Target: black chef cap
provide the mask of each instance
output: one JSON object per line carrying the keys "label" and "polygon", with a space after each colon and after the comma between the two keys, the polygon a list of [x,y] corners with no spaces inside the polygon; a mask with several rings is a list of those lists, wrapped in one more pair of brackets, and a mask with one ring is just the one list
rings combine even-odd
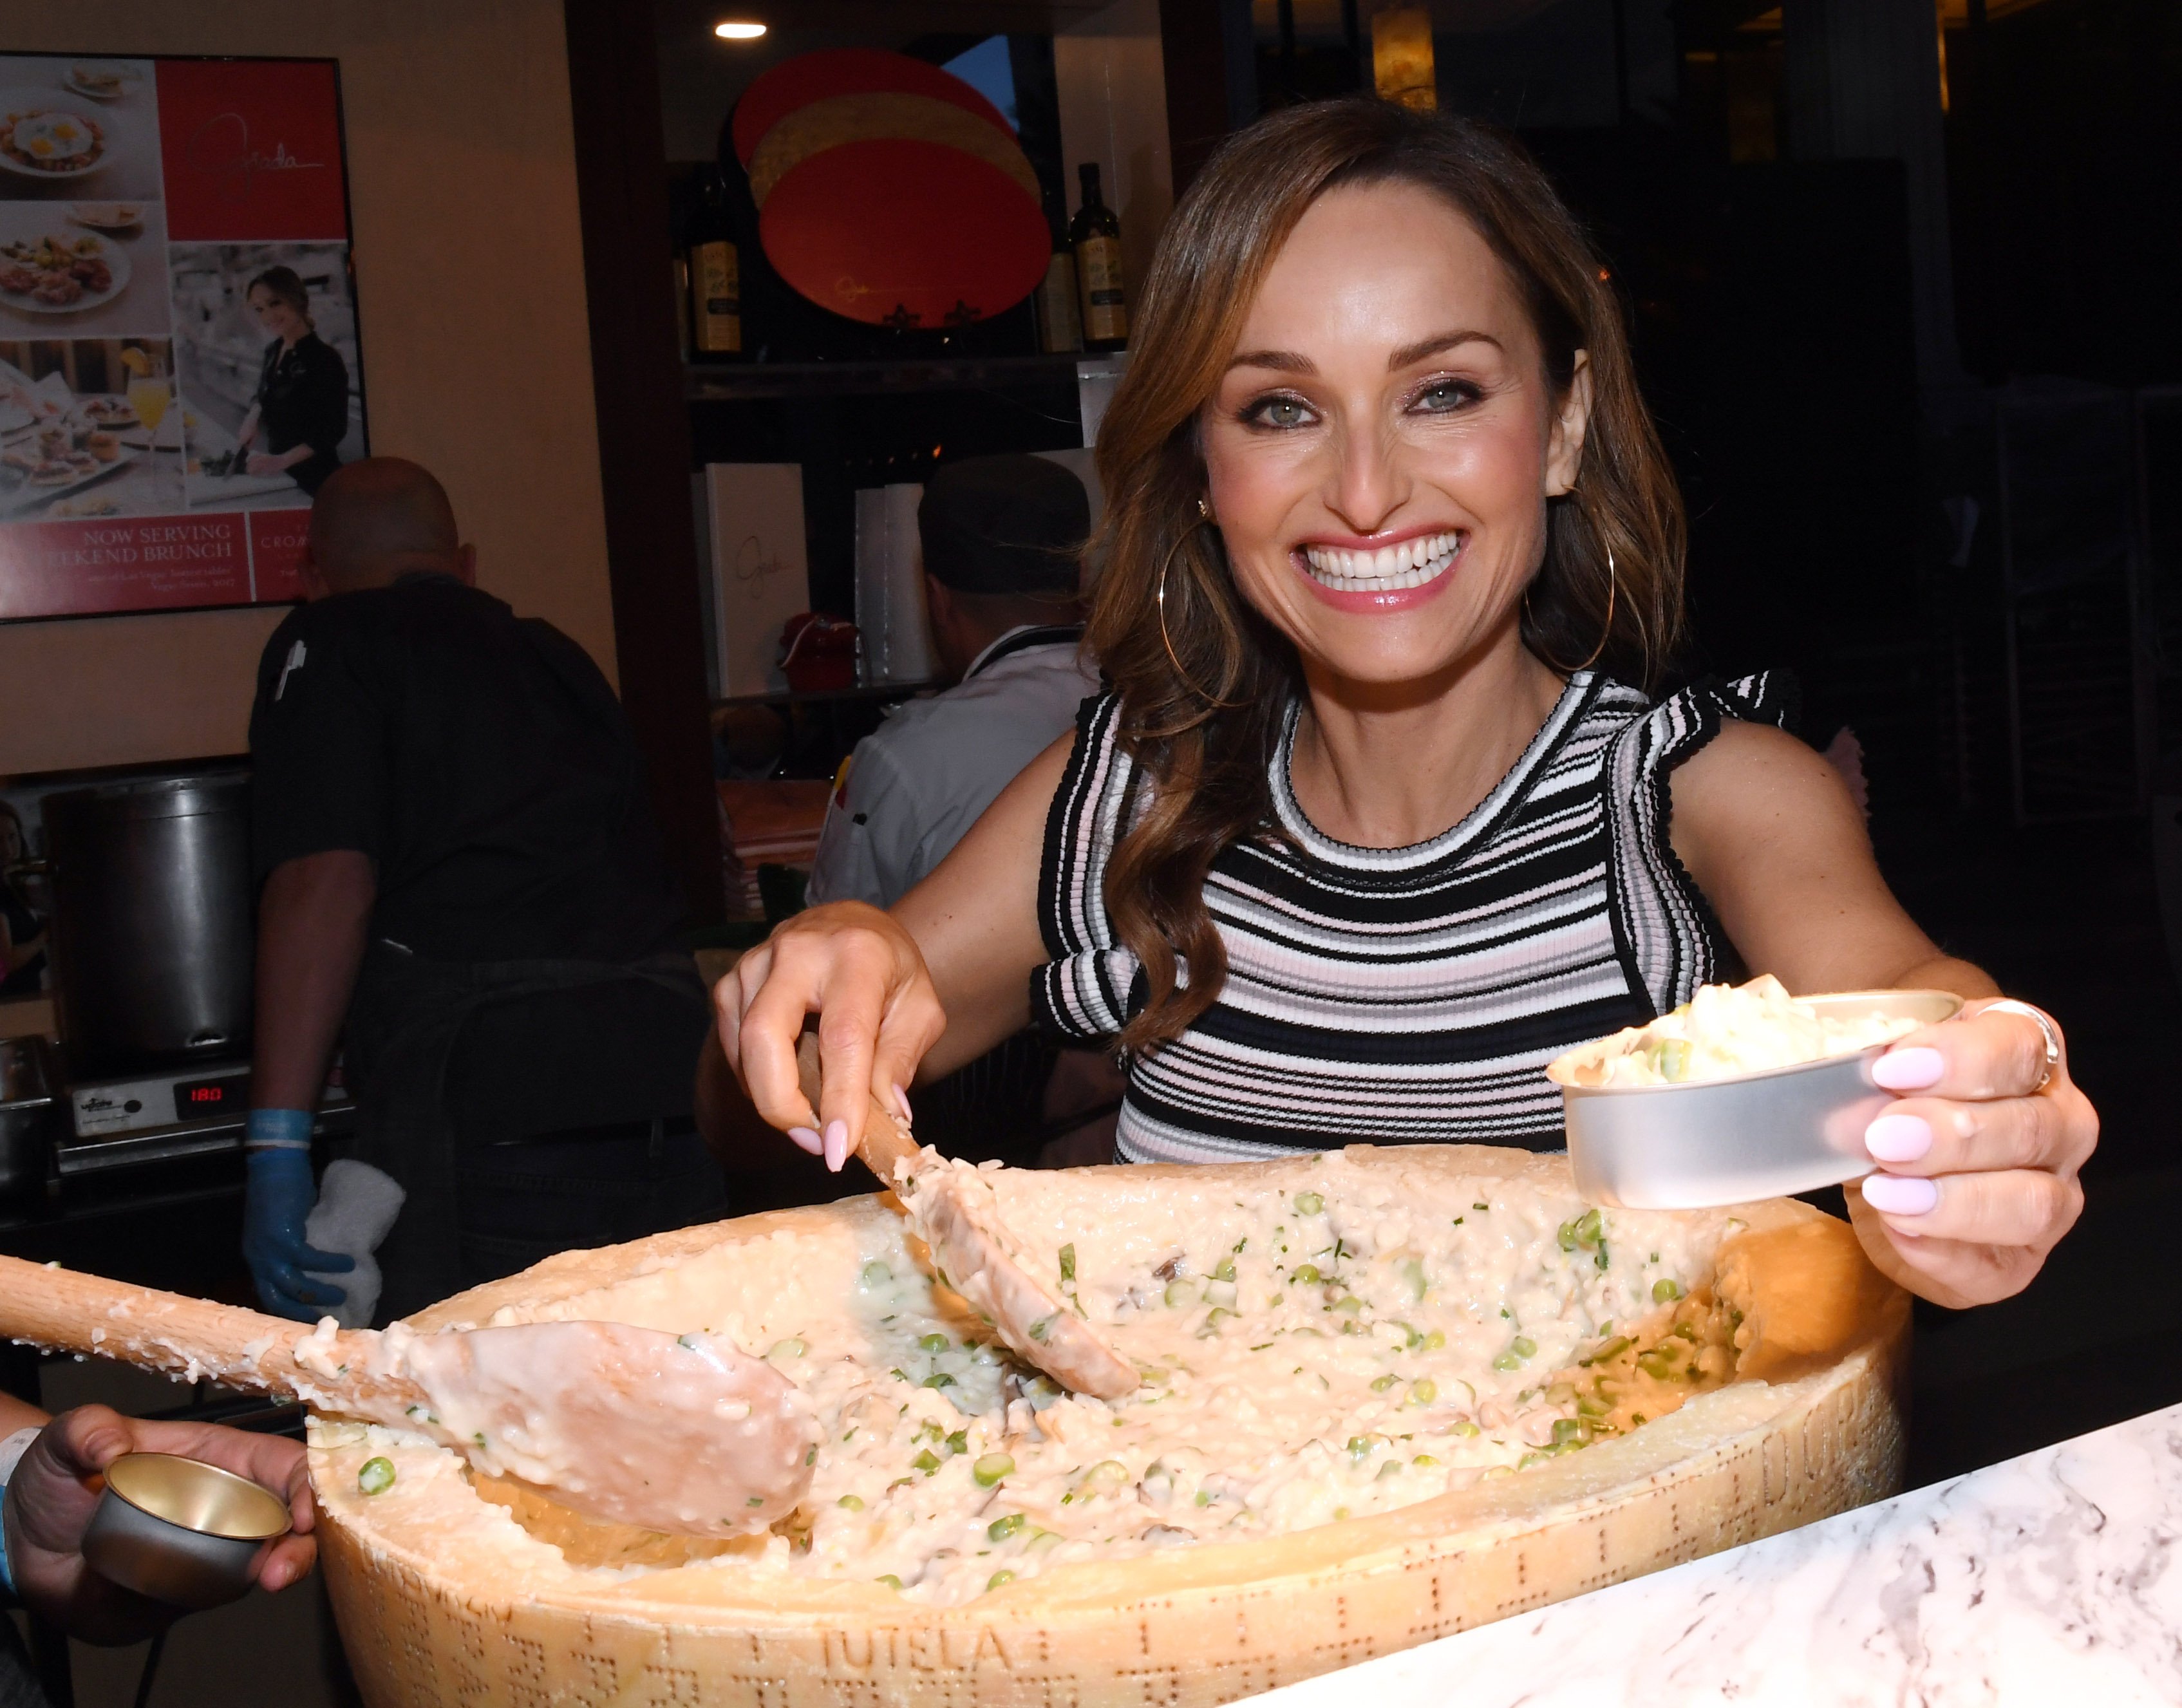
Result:
{"label": "black chef cap", "polygon": [[1073,473],[1050,460],[1014,452],[967,459],[942,467],[928,480],[917,514],[925,571],[953,590],[976,594],[1076,594],[1079,582],[1078,558],[1090,530],[1089,503],[1083,484]]}

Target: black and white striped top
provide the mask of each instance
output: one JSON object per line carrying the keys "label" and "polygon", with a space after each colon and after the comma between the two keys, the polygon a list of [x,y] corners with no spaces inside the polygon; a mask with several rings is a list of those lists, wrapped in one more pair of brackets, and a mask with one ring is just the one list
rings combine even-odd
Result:
{"label": "black and white striped top", "polygon": [[[1307,821],[1289,788],[1289,760],[1299,705],[1292,707],[1270,770],[1277,835],[1228,848],[1211,865],[1205,897],[1226,945],[1229,971],[1217,1002],[1176,1042],[1131,1060],[1116,1147],[1122,1160],[1217,1162],[1362,1141],[1491,1142],[1555,1149],[1561,1142],[1560,1094],[1540,1070],[1567,1046],[1650,1019],[1688,998],[1721,960],[1717,926],[1668,842],[1668,776],[1732,716],[1780,722],[1779,694],[1763,676],[1689,689],[1653,706],[1639,693],[1589,672],[1577,673],[1515,767],[1463,821],[1431,841],[1398,849],[1363,848],[1327,838]],[[1049,815],[1039,893],[1042,932],[1052,961],[1033,978],[1033,1009],[1039,1021],[1079,1042],[1110,1039],[1146,998],[1136,959],[1116,944],[1103,897],[1107,858],[1137,806],[1140,776],[1118,741],[1119,701],[1112,694],[1085,701],[1067,771]]]}

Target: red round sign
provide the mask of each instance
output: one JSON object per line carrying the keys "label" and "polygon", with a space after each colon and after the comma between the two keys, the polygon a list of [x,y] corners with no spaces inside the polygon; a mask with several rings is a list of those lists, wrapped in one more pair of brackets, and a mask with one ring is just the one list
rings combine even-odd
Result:
{"label": "red round sign", "polygon": [[735,153],[746,169],[764,133],[789,112],[816,101],[850,94],[900,92],[923,95],[958,106],[993,124],[1012,142],[1014,134],[998,109],[968,83],[935,66],[905,55],[878,49],[845,48],[804,53],[766,70],[743,91],[734,112],[731,131]]}
{"label": "red round sign", "polygon": [[1011,177],[973,155],[933,142],[891,138],[846,142],[811,155],[787,172],[773,188],[760,214],[760,235],[766,255],[792,289],[830,311],[867,323],[935,329],[987,318],[1024,300],[1044,277],[1051,240],[1040,209]]}

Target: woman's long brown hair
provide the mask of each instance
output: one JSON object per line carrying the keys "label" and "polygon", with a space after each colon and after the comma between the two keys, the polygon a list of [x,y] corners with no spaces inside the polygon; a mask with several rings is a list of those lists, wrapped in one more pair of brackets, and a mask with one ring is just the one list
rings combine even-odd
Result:
{"label": "woman's long brown hair", "polygon": [[1622,680],[1649,688],[1680,638],[1685,521],[1675,483],[1637,389],[1620,312],[1598,257],[1543,174],[1516,142],[1485,125],[1363,98],[1289,108],[1229,138],[1189,189],[1163,233],[1137,306],[1130,366],[1100,426],[1096,457],[1108,508],[1088,638],[1121,698],[1121,740],[1138,767],[1144,794],[1108,865],[1104,894],[1116,937],[1141,963],[1149,999],[1120,1035],[1124,1048],[1147,1052],[1177,1037],[1216,1000],[1226,973],[1225,949],[1202,897],[1216,856],[1237,841],[1273,833],[1269,766],[1299,673],[1292,647],[1242,600],[1199,503],[1207,489],[1197,423],[1221,379],[1264,274],[1308,207],[1334,187],[1404,183],[1438,194],[1473,224],[1509,269],[1530,312],[1556,395],[1570,384],[1578,351],[1587,351],[1594,395],[1576,490],[1550,502],[1544,561],[1529,589],[1520,628],[1525,643],[1547,664],[1567,672],[1589,660]]}

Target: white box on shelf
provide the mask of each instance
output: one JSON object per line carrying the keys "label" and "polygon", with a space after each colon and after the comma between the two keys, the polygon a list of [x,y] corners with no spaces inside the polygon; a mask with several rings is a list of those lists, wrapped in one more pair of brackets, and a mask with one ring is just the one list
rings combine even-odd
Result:
{"label": "white box on shelf", "polygon": [[733,698],[781,691],[787,686],[778,666],[779,633],[788,619],[811,608],[800,464],[710,463],[695,480],[712,690],[717,698]]}
{"label": "white box on shelf", "polygon": [[861,678],[867,685],[929,681],[937,673],[937,655],[930,637],[917,514],[923,488],[911,482],[856,491],[856,618],[861,649]]}

